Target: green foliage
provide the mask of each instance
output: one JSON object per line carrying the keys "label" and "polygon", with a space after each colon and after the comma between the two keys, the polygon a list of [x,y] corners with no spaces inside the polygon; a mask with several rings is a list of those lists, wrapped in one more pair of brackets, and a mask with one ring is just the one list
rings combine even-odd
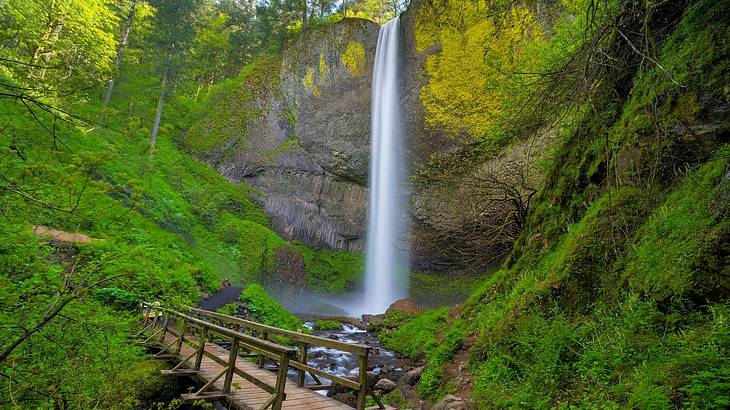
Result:
{"label": "green foliage", "polygon": [[264,324],[289,330],[300,331],[306,330],[299,319],[291,313],[286,310],[281,304],[270,296],[263,287],[257,284],[250,284],[241,294],[241,301],[245,304],[248,311],[255,320]]}
{"label": "green foliage", "polygon": [[349,70],[353,77],[361,77],[365,72],[365,50],[363,45],[358,42],[350,42],[347,46],[341,56],[341,63]]}
{"label": "green foliage", "polygon": [[329,330],[342,330],[342,323],[336,320],[326,320],[322,319],[324,320],[319,320],[315,321],[314,328],[316,330],[328,331]]}
{"label": "green foliage", "polygon": [[[446,323],[436,334],[436,347],[426,353],[427,364],[418,387],[421,396],[436,400],[452,388],[444,377],[444,366],[459,349],[469,349],[468,368],[474,381],[472,400],[478,408],[723,408],[730,402],[727,318],[730,285],[722,272],[727,271],[728,203],[726,125],[719,125],[711,107],[727,102],[727,49],[722,39],[728,35],[728,21],[717,2],[699,1],[689,6],[676,30],[659,47],[658,63],[639,69],[625,100],[615,98],[615,88],[571,114],[557,130],[561,139],[553,160],[546,165],[548,180],[530,212],[528,226],[514,247],[513,254],[500,269],[476,287],[453,323]],[[720,127],[699,137],[691,128]]]}
{"label": "green foliage", "polygon": [[231,316],[238,314],[238,304],[236,303],[229,303],[215,310],[217,311],[215,312]]}
{"label": "green foliage", "polygon": [[448,311],[447,307],[423,312],[410,317],[400,316],[396,318],[391,316],[388,319],[390,323],[401,323],[393,330],[384,330],[380,336],[381,339],[387,347],[405,355],[410,356],[429,355],[439,345],[438,336],[448,319]]}
{"label": "green foliage", "polygon": [[639,238],[628,258],[623,277],[628,283],[630,288],[658,300],[682,296],[690,292],[698,294],[712,292],[710,284],[717,283],[718,278],[710,276],[704,260],[712,251],[714,244],[728,234],[728,221],[715,219],[714,195],[727,188],[719,185],[726,172],[726,165],[724,161],[712,161],[693,174],[655,210],[639,232]]}
{"label": "green foliage", "polygon": [[332,293],[345,292],[353,289],[362,277],[364,270],[364,259],[362,254],[354,252],[323,250],[314,250],[302,244],[295,244],[296,248],[303,256],[305,261],[306,275],[305,279],[309,287],[319,292]]}
{"label": "green foliage", "polygon": [[454,305],[463,302],[473,291],[474,287],[482,283],[490,275],[487,273],[476,275],[459,275],[449,274],[441,275],[412,272],[410,276],[409,287],[409,296],[417,302],[421,307],[433,307],[450,305]]}
{"label": "green foliage", "polygon": [[243,68],[235,79],[218,84],[212,92],[212,96],[206,109],[202,110],[200,117],[181,138],[183,145],[191,152],[196,155],[207,154],[223,145],[235,147],[246,143],[246,132],[248,123],[262,113],[262,108],[254,106],[258,96],[263,98],[267,92],[272,92],[278,83],[278,70],[274,69],[280,64],[280,57],[263,57],[255,62]]}
{"label": "green foliage", "polygon": [[427,56],[425,67],[429,82],[423,86],[420,96],[428,125],[445,131],[456,138],[467,134],[472,139],[495,145],[505,144],[512,136],[509,132],[516,117],[523,115],[524,105],[540,87],[539,75],[554,69],[567,60],[583,40],[582,36],[588,24],[586,18],[596,3],[582,0],[557,2],[535,9],[523,3],[499,2],[438,0],[429,3],[418,9],[415,29],[416,47],[421,52],[438,43],[438,52]]}
{"label": "green foliage", "polygon": [[105,305],[113,307],[122,310],[133,310],[137,308],[142,301],[139,297],[128,291],[114,287],[97,288],[93,293],[93,297]]}

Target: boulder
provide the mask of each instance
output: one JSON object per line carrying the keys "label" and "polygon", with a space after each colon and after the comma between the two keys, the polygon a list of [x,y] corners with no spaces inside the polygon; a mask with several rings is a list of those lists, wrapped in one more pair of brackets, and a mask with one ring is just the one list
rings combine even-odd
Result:
{"label": "boulder", "polygon": [[398,386],[412,386],[416,384],[420,379],[421,374],[423,370],[423,367],[419,367],[411,370],[407,372],[400,377],[398,381]]}
{"label": "boulder", "polygon": [[397,387],[396,383],[388,379],[383,378],[383,379],[378,380],[374,387],[374,390],[379,390],[388,393],[396,389]]}
{"label": "boulder", "polygon": [[386,311],[386,315],[393,312],[400,312],[410,314],[415,314],[421,312],[422,308],[413,300],[409,298],[405,298],[396,301],[391,304]]}
{"label": "boulder", "polygon": [[453,395],[446,395],[441,401],[433,406],[431,410],[471,410],[472,407],[470,405],[467,401],[463,399]]}
{"label": "boulder", "polygon": [[361,320],[367,324],[367,330],[371,332],[378,332],[384,324],[385,320],[385,314],[376,315],[364,314]]}
{"label": "boulder", "polygon": [[355,395],[351,393],[347,392],[342,392],[344,393],[338,393],[334,395],[330,396],[331,397],[336,400],[340,402],[344,403],[352,407],[356,406],[357,399]]}

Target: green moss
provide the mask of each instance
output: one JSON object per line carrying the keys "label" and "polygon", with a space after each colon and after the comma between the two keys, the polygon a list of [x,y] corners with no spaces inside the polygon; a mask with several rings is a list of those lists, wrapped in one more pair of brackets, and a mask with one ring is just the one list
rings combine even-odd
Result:
{"label": "green moss", "polygon": [[389,320],[392,324],[397,321],[402,322],[398,327],[393,330],[385,330],[381,333],[380,338],[388,348],[411,357],[422,355],[427,355],[433,351],[436,347],[438,342],[437,336],[447,322],[448,316],[448,308],[441,308],[434,310],[426,311],[411,317],[402,317],[396,318],[390,317]]}
{"label": "green moss", "polygon": [[417,302],[421,307],[433,307],[449,305],[454,305],[462,302],[472,293],[475,286],[484,282],[485,278],[491,273],[485,273],[477,275],[443,275],[412,272],[410,276],[409,291],[409,296]]}
{"label": "green moss", "polygon": [[342,329],[342,325],[339,321],[333,320],[317,320],[314,325],[314,329],[317,330],[327,331],[328,330],[338,330]]}
{"label": "green moss", "polygon": [[364,259],[362,254],[353,252],[334,251],[326,250],[314,250],[301,244],[295,244],[296,248],[303,256],[305,261],[306,277],[307,284],[313,289],[320,292],[331,293],[345,292],[352,289],[361,278],[364,271]]}
{"label": "green moss", "polygon": [[241,301],[245,304],[248,311],[253,317],[257,321],[264,324],[289,330],[302,331],[305,329],[299,319],[291,313],[286,310],[281,304],[270,296],[263,287],[257,284],[247,286],[241,294]]}
{"label": "green moss", "polygon": [[226,146],[228,151],[233,151],[236,147],[246,143],[246,133],[250,122],[259,118],[263,112],[263,108],[256,105],[257,100],[268,94],[276,95],[279,82],[279,67],[281,63],[280,56],[265,56],[242,69],[236,79],[226,81],[216,85],[214,93],[190,129],[186,131],[180,140],[189,151],[197,155],[208,155],[215,150],[221,150]]}
{"label": "green moss", "polygon": [[275,271],[275,250],[279,247],[283,246],[286,242],[270,229],[253,222],[239,219],[230,214],[224,213],[215,228],[215,233],[228,243],[237,245],[238,266],[239,272],[238,280],[249,281],[261,280],[262,274]]}
{"label": "green moss", "polygon": [[319,61],[319,83],[323,83],[326,82],[330,74],[330,70],[328,65],[327,64],[324,54],[320,54]]}
{"label": "green moss", "polygon": [[229,303],[215,310],[217,311],[215,312],[231,316],[238,314],[238,304],[236,303]]}
{"label": "green moss", "polygon": [[628,258],[623,277],[632,289],[661,301],[666,298],[681,296],[691,291],[696,292],[703,288],[712,287],[712,283],[717,283],[717,278],[707,276],[707,266],[703,266],[703,257],[727,228],[727,221],[717,221],[713,205],[718,184],[726,174],[726,163],[722,159],[710,162],[694,173],[655,210],[639,233],[637,242]]}
{"label": "green moss", "polygon": [[302,80],[302,84],[304,88],[308,90],[313,94],[319,97],[321,93],[319,89],[315,83],[315,70],[312,68],[308,68],[304,78]]}
{"label": "green moss", "polygon": [[353,77],[362,77],[365,73],[365,50],[363,45],[358,42],[350,42],[344,51],[341,55],[341,62],[349,71]]}

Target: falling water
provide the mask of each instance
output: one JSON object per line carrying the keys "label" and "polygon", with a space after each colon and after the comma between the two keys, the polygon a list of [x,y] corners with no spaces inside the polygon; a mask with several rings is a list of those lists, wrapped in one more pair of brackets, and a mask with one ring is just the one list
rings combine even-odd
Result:
{"label": "falling water", "polygon": [[371,313],[383,313],[390,303],[406,295],[407,265],[407,253],[403,244],[407,227],[404,222],[405,186],[405,162],[402,143],[400,101],[398,87],[398,73],[399,19],[395,18],[380,28],[372,83],[371,126],[371,151],[369,207],[366,258],[366,270],[364,300],[364,308]]}

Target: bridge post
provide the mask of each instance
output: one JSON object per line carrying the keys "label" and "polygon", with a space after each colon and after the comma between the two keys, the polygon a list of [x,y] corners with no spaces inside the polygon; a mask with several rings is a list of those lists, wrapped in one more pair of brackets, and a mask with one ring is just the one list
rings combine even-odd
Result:
{"label": "bridge post", "polygon": [[[264,355],[260,355],[258,364],[259,368],[263,368],[265,364],[265,361],[266,359]],[[262,339],[264,340],[268,340],[268,332],[263,332]]]}
{"label": "bridge post", "polygon": [[198,371],[200,369],[205,351],[205,346],[207,341],[208,333],[208,328],[204,326],[202,329],[202,334],[199,340],[199,346],[194,367],[194,370]]}
{"label": "bridge post", "polygon": [[165,311],[163,322],[163,328],[161,333],[161,337],[160,341],[164,343],[165,337],[167,332],[170,319],[170,315],[171,316],[169,312]]}
{"label": "bridge post", "polygon": [[149,313],[152,309],[151,306],[146,304],[147,303],[142,303],[142,307],[143,321],[143,328],[147,328],[148,324],[149,317]]}
{"label": "bridge post", "polygon": [[[307,356],[308,344],[304,342],[300,342],[299,347],[300,351],[299,352],[299,362],[303,364],[303,365],[307,365]],[[305,374],[306,374],[304,370],[298,370],[298,377],[297,384],[299,387],[303,387],[305,383]]]}
{"label": "bridge post", "polygon": [[175,354],[179,354],[182,348],[187,327],[187,320],[183,320],[181,330],[180,328],[180,333],[175,352]]}
{"label": "bridge post", "polygon": [[361,410],[365,409],[365,401],[368,387],[367,382],[367,371],[368,353],[366,350],[365,354],[359,357],[359,377],[360,389],[358,393],[357,400],[357,405],[356,409]]}
{"label": "bridge post", "polygon": [[232,378],[234,374],[236,361],[238,353],[239,343],[239,337],[233,337],[232,344],[228,361],[228,365],[226,374],[224,382],[223,393],[226,394],[230,393],[231,388]]}
{"label": "bridge post", "polygon": [[272,410],[281,410],[283,402],[285,398],[285,389],[290,357],[285,353],[280,354],[280,361],[279,368],[277,372],[277,378],[275,390],[275,399],[272,405]]}

